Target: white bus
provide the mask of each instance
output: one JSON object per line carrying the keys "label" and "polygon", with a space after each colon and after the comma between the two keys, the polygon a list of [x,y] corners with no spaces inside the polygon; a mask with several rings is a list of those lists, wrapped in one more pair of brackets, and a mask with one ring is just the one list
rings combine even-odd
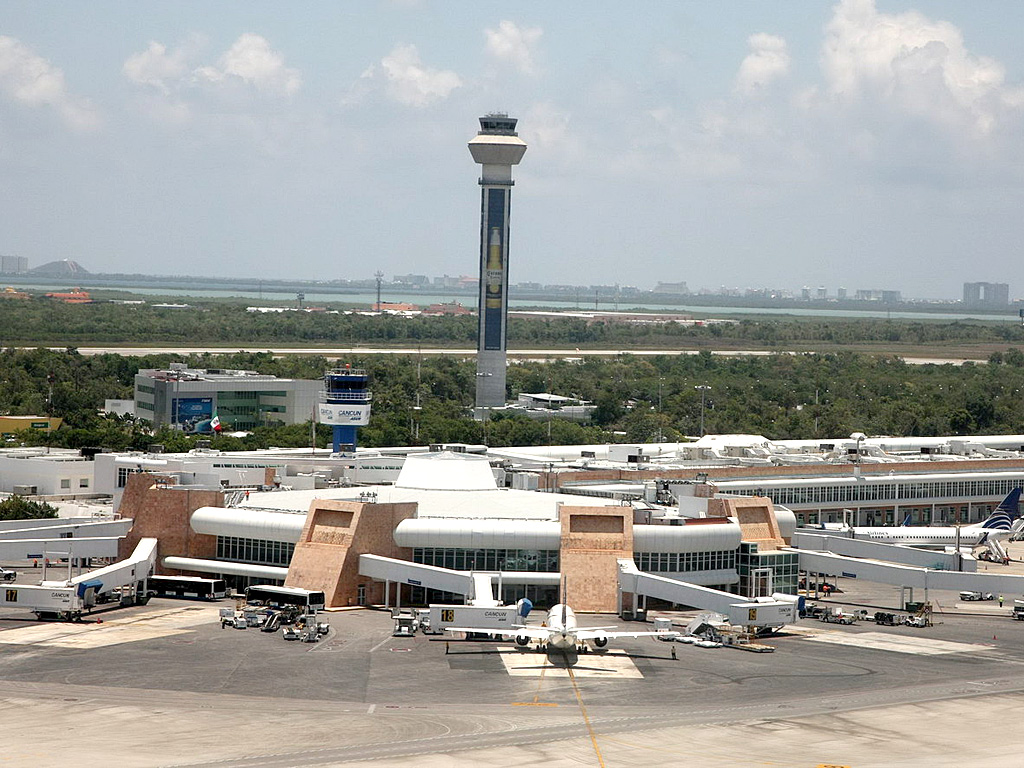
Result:
{"label": "white bus", "polygon": [[147,590],[149,595],[159,597],[170,597],[212,600],[224,598],[227,591],[225,581],[220,579],[184,576],[174,576],[158,575],[149,577],[147,581]]}

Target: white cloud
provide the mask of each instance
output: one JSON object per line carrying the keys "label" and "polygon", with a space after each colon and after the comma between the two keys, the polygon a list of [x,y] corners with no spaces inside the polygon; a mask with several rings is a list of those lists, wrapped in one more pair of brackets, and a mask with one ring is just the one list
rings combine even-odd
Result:
{"label": "white cloud", "polygon": [[169,82],[180,80],[187,71],[186,54],[182,47],[168,53],[167,46],[152,40],[145,51],[130,56],[124,63],[122,70],[125,76],[134,83],[151,86],[165,93],[169,93]]}
{"label": "white cloud", "polygon": [[878,12],[873,0],[842,0],[827,28],[822,55],[822,64],[829,92],[835,97],[846,100],[866,99],[885,102],[908,113],[946,123],[967,123],[982,133],[988,132],[998,118],[997,112],[1001,106],[1012,106],[1015,96],[1004,88],[1005,69],[993,59],[968,53],[961,30],[949,22],[932,20],[917,11],[889,14]]}
{"label": "white cloud", "polygon": [[456,73],[450,70],[441,70],[428,68],[421,62],[416,46],[399,44],[380,61],[387,80],[387,89],[389,96],[400,103],[410,106],[423,107],[433,102],[447,98],[453,90],[461,86],[462,82]]}
{"label": "white cloud", "polygon": [[763,33],[759,33],[749,36],[748,43],[751,51],[742,62],[736,78],[736,89],[741,92],[751,92],[765,87],[778,78],[788,73],[790,60],[786,42],[783,38]]}
{"label": "white cloud", "polygon": [[99,127],[99,116],[95,109],[87,100],[74,96],[68,92],[63,72],[16,39],[8,36],[0,36],[0,90],[16,102],[33,107],[48,106],[54,109],[67,124],[77,129],[87,130]]}
{"label": "white cloud", "polygon": [[502,20],[499,24],[497,29],[485,29],[487,51],[497,59],[511,63],[524,74],[532,74],[535,70],[534,54],[536,46],[543,33],[542,28],[521,27],[511,21]]}
{"label": "white cloud", "polygon": [[221,56],[217,66],[207,66],[199,68],[194,72],[197,79],[220,84],[227,84],[236,79],[249,84],[262,91],[291,95],[301,87],[301,75],[297,69],[286,67],[282,55],[271,48],[269,42],[262,36],[249,33],[240,36],[228,51]]}

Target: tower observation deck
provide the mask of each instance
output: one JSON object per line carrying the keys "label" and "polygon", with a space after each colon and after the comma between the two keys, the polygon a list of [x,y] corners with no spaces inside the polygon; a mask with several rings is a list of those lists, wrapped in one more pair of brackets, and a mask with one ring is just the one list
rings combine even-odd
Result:
{"label": "tower observation deck", "polygon": [[324,424],[330,424],[333,429],[333,449],[335,453],[346,450],[354,451],[357,445],[357,428],[368,424],[371,407],[372,394],[369,390],[369,376],[365,370],[348,367],[329,371],[324,376],[325,388],[317,407],[318,421]]}
{"label": "tower observation deck", "polygon": [[481,409],[505,406],[506,399],[506,341],[510,206],[512,179],[512,166],[519,164],[528,146],[516,133],[517,119],[502,113],[492,113],[479,118],[480,131],[468,144],[473,160],[481,166],[480,186],[481,190],[480,270],[478,310],[479,320],[475,403],[478,416],[483,416]]}

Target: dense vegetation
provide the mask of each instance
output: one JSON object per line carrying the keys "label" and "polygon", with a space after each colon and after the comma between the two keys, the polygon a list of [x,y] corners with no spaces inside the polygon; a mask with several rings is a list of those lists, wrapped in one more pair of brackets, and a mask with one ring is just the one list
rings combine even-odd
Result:
{"label": "dense vegetation", "polygon": [[27,500],[19,496],[15,495],[0,501],[0,521],[33,519],[56,518],[58,514],[56,508],[46,503]]}
{"label": "dense vegetation", "polygon": [[[244,304],[211,301],[191,309],[158,308],[151,305],[119,305],[104,303],[69,306],[44,299],[0,300],[0,346],[112,344],[305,345],[314,344],[335,345],[474,346],[477,332],[476,317],[381,317],[353,314],[290,312],[274,314],[247,312]],[[1012,322],[847,320],[747,318],[733,324],[684,325],[672,322],[657,322],[640,325],[568,318],[532,319],[512,317],[509,323],[509,344],[514,348],[548,347],[680,349],[723,348],[804,349],[930,347],[940,349],[952,344],[990,346],[1024,345],[1024,328]]]}
{"label": "dense vegetation", "polygon": [[[469,418],[475,379],[474,361],[450,356],[366,355],[345,360],[370,372],[374,394],[373,418],[359,436],[365,446],[458,442],[485,443],[495,446],[677,440],[700,433],[701,387],[706,385],[704,411],[706,433],[754,433],[777,439],[845,436],[856,430],[870,434],[921,435],[1024,432],[1024,353],[1013,348],[992,355],[987,364],[943,365],[909,365],[897,358],[842,352],[818,354],[777,354],[729,358],[710,354],[598,357],[515,363],[509,367],[509,393],[550,391],[591,400],[598,406],[592,424],[498,416],[482,424]],[[131,398],[133,374],[140,368],[165,366],[177,359],[196,367],[244,368],[285,377],[318,378],[335,363],[321,356],[273,357],[270,353],[176,356],[81,355],[73,349],[65,350],[0,350],[0,414],[53,414],[66,420],[56,433],[21,433],[17,441],[79,447],[90,445],[119,449],[162,443],[170,450],[185,450],[194,439],[166,430],[154,435],[134,418],[103,418],[98,411],[105,398]],[[310,445],[310,425],[257,428],[248,437],[215,436],[214,447],[226,449]],[[317,445],[329,443],[329,428],[316,427]]]}

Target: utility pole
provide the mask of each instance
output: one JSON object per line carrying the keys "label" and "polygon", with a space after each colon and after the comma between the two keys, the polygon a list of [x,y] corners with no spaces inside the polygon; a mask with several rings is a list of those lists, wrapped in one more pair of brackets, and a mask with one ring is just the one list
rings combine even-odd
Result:
{"label": "utility pole", "polygon": [[700,421],[700,436],[703,437],[705,433],[705,396],[707,391],[712,388],[708,385],[695,385],[695,389],[700,390],[701,396]]}

